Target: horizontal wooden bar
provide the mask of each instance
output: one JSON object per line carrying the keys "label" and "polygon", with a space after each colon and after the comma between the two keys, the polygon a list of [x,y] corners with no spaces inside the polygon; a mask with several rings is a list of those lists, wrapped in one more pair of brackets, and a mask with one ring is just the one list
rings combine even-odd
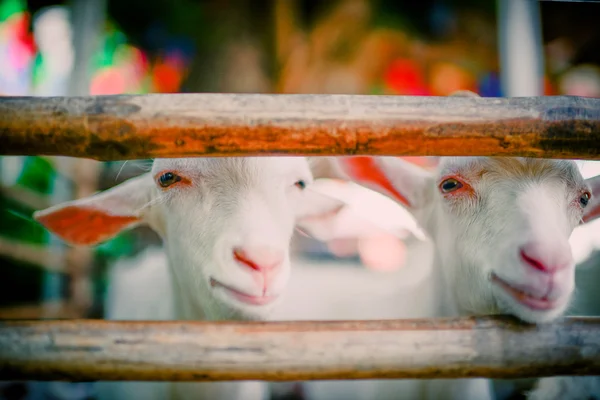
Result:
{"label": "horizontal wooden bar", "polygon": [[203,156],[300,155],[490,156],[523,156],[549,158],[600,159],[600,99],[563,96],[514,98],[434,97],[342,95],[192,94],[151,94],[138,96],[60,97],[54,98],[0,97],[0,155],[56,155],[111,160]]}
{"label": "horizontal wooden bar", "polygon": [[68,319],[81,318],[82,314],[77,312],[66,300],[54,300],[35,304],[25,304],[10,306],[6,306],[0,307],[0,319],[55,319]]}
{"label": "horizontal wooden bar", "polygon": [[474,317],[454,319],[311,322],[136,322],[88,320],[54,321],[0,321],[0,376],[4,379],[55,380],[153,380],[161,381],[268,380],[273,381],[327,379],[494,377],[505,378],[568,375],[600,375],[600,318],[569,318],[553,324],[526,325],[508,317]]}
{"label": "horizontal wooden bar", "polygon": [[41,209],[49,207],[52,205],[50,196],[40,193],[22,186],[17,185],[5,186],[0,184],[0,195],[9,198],[13,201],[21,203],[33,209]]}
{"label": "horizontal wooden bar", "polygon": [[0,237],[0,256],[5,256],[15,260],[20,261],[45,269],[49,271],[62,273],[66,272],[64,265],[65,263],[65,256],[60,252],[55,250],[48,246],[44,246],[37,244],[33,244],[15,240],[4,237]]}

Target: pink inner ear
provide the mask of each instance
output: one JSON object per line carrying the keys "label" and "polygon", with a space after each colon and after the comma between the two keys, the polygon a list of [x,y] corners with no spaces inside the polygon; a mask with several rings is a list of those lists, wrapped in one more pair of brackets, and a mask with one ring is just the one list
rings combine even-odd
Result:
{"label": "pink inner ear", "polygon": [[70,206],[38,217],[37,220],[48,229],[56,234],[64,240],[70,243],[78,245],[94,245],[109,239],[130,225],[139,222],[139,218],[132,216],[116,216],[108,214],[102,210],[77,206]]}
{"label": "pink inner ear", "polygon": [[345,172],[353,179],[360,183],[369,183],[374,186],[385,191],[395,199],[406,206],[410,207],[411,206],[406,197],[399,193],[380,168],[376,165],[375,160],[371,157],[352,157],[350,158],[343,158],[340,162]]}

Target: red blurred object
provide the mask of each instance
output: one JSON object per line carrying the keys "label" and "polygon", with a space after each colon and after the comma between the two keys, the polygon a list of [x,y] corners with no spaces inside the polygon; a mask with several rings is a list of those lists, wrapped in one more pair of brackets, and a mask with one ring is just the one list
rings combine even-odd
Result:
{"label": "red blurred object", "polygon": [[10,17],[3,25],[3,29],[4,33],[7,37],[7,58],[4,62],[8,63],[11,67],[19,71],[23,71],[31,61],[35,55],[36,51],[36,47],[33,35],[29,30],[30,15],[26,12],[21,12]]}
{"label": "red blurred object", "polygon": [[405,95],[429,95],[423,72],[419,65],[415,62],[409,59],[397,59],[391,63],[384,75],[384,82],[387,87],[398,94]]}
{"label": "red blurred object", "polygon": [[33,34],[29,31],[30,21],[30,15],[27,11],[26,12],[20,13],[18,17],[15,17],[14,26],[14,33],[18,39],[27,49],[29,53],[33,56],[36,51],[36,47]]}
{"label": "red blurred object", "polygon": [[557,93],[552,83],[548,77],[546,75],[544,78],[544,94],[545,96],[549,96],[556,95]]}
{"label": "red blurred object", "polygon": [[127,84],[125,77],[125,73],[120,69],[116,67],[109,67],[100,71],[94,76],[90,85],[90,95],[112,95],[121,94],[126,92]]}
{"label": "red blurred object", "polygon": [[159,63],[154,67],[153,74],[153,84],[156,91],[162,93],[174,93],[179,90],[183,77],[182,71],[174,65],[167,63]]}
{"label": "red blurred object", "polygon": [[431,170],[436,168],[439,162],[439,157],[430,157],[410,156],[405,156],[401,157],[397,157],[409,162],[426,169]]}

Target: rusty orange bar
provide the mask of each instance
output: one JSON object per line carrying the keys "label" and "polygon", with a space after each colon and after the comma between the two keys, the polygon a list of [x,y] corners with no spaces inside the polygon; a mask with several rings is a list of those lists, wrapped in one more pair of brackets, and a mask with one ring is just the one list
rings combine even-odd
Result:
{"label": "rusty orange bar", "polygon": [[455,319],[310,322],[180,322],[176,321],[142,322],[87,320],[43,321],[0,321],[0,378],[5,379],[51,380],[130,380],[179,381],[259,380],[279,381],[292,380],[405,378],[444,378],[477,377],[508,378],[566,375],[600,375],[600,318],[568,318],[552,324],[527,325],[509,317],[473,317]]}
{"label": "rusty orange bar", "polygon": [[342,95],[192,94],[151,94],[136,96],[61,97],[53,98],[11,97],[0,98],[0,155],[58,155],[110,160],[204,156],[301,155],[491,156],[522,156],[548,158],[600,159],[600,99],[562,96],[515,98],[434,97]]}

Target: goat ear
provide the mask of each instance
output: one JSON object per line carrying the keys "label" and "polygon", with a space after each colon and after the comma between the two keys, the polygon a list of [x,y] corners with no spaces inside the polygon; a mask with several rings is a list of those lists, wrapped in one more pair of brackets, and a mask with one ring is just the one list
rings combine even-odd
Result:
{"label": "goat ear", "polygon": [[586,182],[591,188],[592,196],[591,200],[585,210],[583,218],[583,223],[587,223],[592,221],[599,217],[600,217],[600,175],[587,179]]}
{"label": "goat ear", "polygon": [[321,157],[309,157],[308,160],[311,171],[313,176],[315,180],[323,178],[332,179],[347,179],[347,178],[340,169],[336,161],[336,157],[323,156]]}
{"label": "goat ear", "polygon": [[336,225],[341,211],[347,207],[346,203],[340,200],[318,192],[310,188],[306,189],[296,214],[296,228],[302,233],[318,240],[327,241],[336,238]]}
{"label": "goat ear", "polygon": [[39,222],[52,232],[68,243],[74,245],[95,245],[112,238],[124,229],[131,228],[144,222],[144,208],[151,200],[155,189],[150,174],[143,174],[101,193],[85,198],[63,203],[34,213],[33,218]]}
{"label": "goat ear", "polygon": [[351,180],[385,195],[395,200],[410,210],[421,207],[427,193],[432,174],[420,167],[397,157],[387,157],[358,156],[354,157],[339,157],[335,161],[340,171]]}

